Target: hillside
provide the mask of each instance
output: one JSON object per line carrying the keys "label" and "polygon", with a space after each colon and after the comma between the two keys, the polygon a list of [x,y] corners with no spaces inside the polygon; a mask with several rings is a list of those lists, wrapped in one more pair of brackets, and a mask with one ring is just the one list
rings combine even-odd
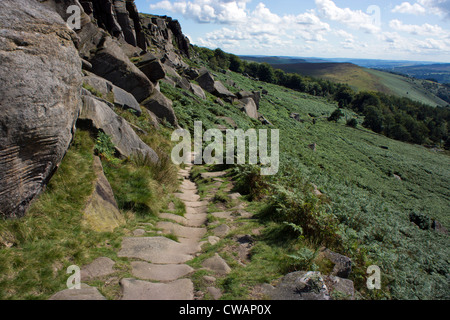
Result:
{"label": "hillside", "polygon": [[[448,151],[394,140],[363,127],[371,113],[364,117],[327,96],[317,96],[272,83],[261,81],[248,74],[236,56],[190,45],[178,21],[166,16],[139,14],[132,0],[124,7],[115,7],[108,1],[110,12],[93,1],[64,1],[80,7],[82,25],[76,32],[67,27],[65,5],[59,1],[1,0],[0,5],[0,211],[0,299],[105,300],[183,300],[361,300],[382,299],[405,300],[449,298],[450,159]],[[196,162],[200,150],[185,152],[185,163],[175,163],[179,132],[191,138],[183,146],[190,150],[195,133],[203,133],[214,128],[214,153],[206,134],[196,144],[218,157],[225,142],[219,139],[226,130],[269,130],[271,139],[279,129],[279,142],[266,149],[272,156],[279,145],[279,171],[273,175],[261,175],[262,157],[254,164],[232,164]],[[326,64],[324,75],[343,74],[360,86],[377,86],[382,76],[351,65]],[[405,100],[419,116],[403,113],[408,129],[423,129],[425,119],[433,123],[440,109],[418,106]],[[352,93],[351,98],[376,115],[376,105],[393,101],[373,94],[359,96]],[[368,289],[368,267],[381,268],[381,289]],[[433,124],[441,143],[448,135],[447,118]],[[80,288],[72,290],[70,284],[79,269]],[[336,86],[337,94],[348,94],[349,88]],[[169,308],[167,315],[178,314],[180,308]],[[202,131],[196,132],[194,123],[202,121]],[[265,64],[251,67],[267,71]],[[402,82],[397,77],[382,80]],[[341,118],[330,118],[340,110]]]}
{"label": "hillside", "polygon": [[433,106],[445,106],[449,104],[435,95],[436,90],[430,91],[429,86],[433,85],[432,82],[425,80],[412,79],[407,77],[377,70],[363,68],[353,64],[347,63],[297,63],[295,64],[275,64],[273,68],[279,68],[286,72],[298,73],[299,74],[332,81],[338,83],[344,83],[350,85],[355,91],[376,91],[388,94],[393,94],[400,97],[404,97]]}
{"label": "hillside", "polygon": [[402,74],[419,79],[433,79],[440,83],[450,83],[450,64],[431,64],[427,65],[421,65],[398,67],[394,67],[386,69],[393,72]]}

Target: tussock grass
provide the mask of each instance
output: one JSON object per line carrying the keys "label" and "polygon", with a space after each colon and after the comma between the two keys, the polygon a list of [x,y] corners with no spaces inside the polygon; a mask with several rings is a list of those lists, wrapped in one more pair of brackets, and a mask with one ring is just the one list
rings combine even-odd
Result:
{"label": "tussock grass", "polygon": [[[82,226],[82,213],[87,199],[93,190],[93,182],[95,177],[92,167],[94,142],[87,132],[77,131],[72,145],[58,170],[51,180],[46,190],[32,205],[26,216],[22,219],[0,221],[0,237],[3,241],[0,245],[0,299],[45,299],[56,292],[65,288],[67,277],[66,268],[73,264],[81,266],[101,254],[114,258],[115,254],[112,249],[120,244],[119,239],[121,232],[100,234],[86,229]],[[109,245],[104,245],[107,240]]]}

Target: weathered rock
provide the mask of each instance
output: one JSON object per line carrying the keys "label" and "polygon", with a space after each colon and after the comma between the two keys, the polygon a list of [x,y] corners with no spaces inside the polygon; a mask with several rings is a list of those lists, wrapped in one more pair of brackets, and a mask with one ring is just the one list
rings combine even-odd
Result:
{"label": "weathered rock", "polygon": [[117,42],[110,37],[105,37],[101,45],[93,55],[88,60],[93,66],[92,71],[96,74],[110,81],[117,86],[132,94],[138,102],[141,102],[149,97],[154,92],[154,87],[152,83],[143,72],[136,67],[123,52]]}
{"label": "weathered rock", "polygon": [[299,113],[291,113],[290,115],[290,119],[291,118],[299,122],[304,123],[305,121],[303,118],[302,120]]}
{"label": "weathered rock", "polygon": [[115,272],[113,268],[115,262],[109,258],[105,257],[101,257],[96,259],[91,263],[85,266],[81,270],[81,281],[90,281],[90,280],[107,276]]}
{"label": "weathered rock", "polygon": [[142,105],[147,109],[156,115],[159,119],[163,120],[164,118],[168,122],[174,126],[178,126],[178,122],[174,111],[172,107],[172,101],[164,96],[162,93],[157,91],[142,103]]}
{"label": "weathered rock", "polygon": [[437,220],[433,220],[432,225],[432,229],[435,231],[439,233],[446,234],[446,235],[448,234],[448,230],[438,221]]}
{"label": "weathered rock", "polygon": [[272,300],[330,300],[330,293],[325,283],[323,276],[318,272],[307,272],[302,271],[291,273],[283,277],[280,282],[276,287],[264,286],[264,293]]}
{"label": "weathered rock", "polygon": [[131,263],[132,269],[132,274],[137,277],[144,280],[159,281],[173,281],[181,278],[186,276],[195,270],[189,266],[185,264],[161,265],[151,264],[146,262],[138,261],[134,261]]}
{"label": "weathered rock", "polygon": [[78,301],[85,300],[89,301],[92,300],[107,300],[103,295],[101,295],[97,288],[91,287],[85,284],[81,284],[81,289],[66,289],[57,293],[48,299],[51,300],[80,300]]}
{"label": "weathered rock", "polygon": [[206,91],[220,98],[225,99],[233,99],[237,97],[227,89],[226,88],[220,81],[216,81],[214,80],[214,76],[209,72],[205,72],[196,79],[200,86],[202,88]]}
{"label": "weathered rock", "polygon": [[178,87],[184,90],[189,91],[191,89],[191,85],[188,79],[187,79],[183,77],[177,81],[177,87]]}
{"label": "weathered rock", "polygon": [[218,274],[223,275],[229,274],[231,272],[231,268],[228,265],[223,258],[221,258],[216,252],[215,256],[206,260],[202,263],[202,266]]}
{"label": "weathered rock", "polygon": [[258,110],[261,97],[261,92],[257,91],[247,92],[249,91],[239,91],[237,95],[238,99],[242,99],[251,98],[253,99],[257,107]]}
{"label": "weathered rock", "polygon": [[258,114],[257,107],[253,99],[251,98],[246,98],[240,100],[243,104],[242,111],[244,111],[249,117],[257,120],[259,116]]}
{"label": "weathered rock", "polygon": [[97,96],[99,93],[101,98],[111,103],[114,103],[114,105],[123,109],[132,109],[139,117],[141,114],[141,109],[139,104],[133,95],[118,87],[113,84],[109,81],[90,72],[85,72],[88,74],[83,79],[83,83],[95,89]]}
{"label": "weathered rock", "polygon": [[116,228],[126,223],[125,220],[118,208],[113,192],[109,183],[103,172],[102,164],[98,157],[94,157],[94,171],[96,175],[96,180],[94,186],[94,190],[92,194],[89,198],[83,215],[85,224],[90,228],[98,232],[111,232]]}
{"label": "weathered rock", "polygon": [[184,74],[188,79],[193,80],[194,80],[200,76],[200,74],[198,70],[194,68],[189,68],[184,70]]}
{"label": "weathered rock", "polygon": [[227,236],[230,231],[230,228],[226,225],[221,225],[212,230],[215,236],[219,237],[223,237]]}
{"label": "weathered rock", "polygon": [[134,110],[134,111],[137,116],[140,116],[142,112],[139,104],[133,95],[122,89],[114,85],[113,84],[112,90],[114,102],[114,106],[115,105],[123,109],[129,109]]}
{"label": "weathered rock", "polygon": [[123,294],[122,300],[194,300],[194,289],[192,281],[188,279],[181,279],[167,284],[159,283],[152,283],[144,281],[132,279],[122,279],[120,282]]}
{"label": "weathered rock", "polygon": [[200,86],[193,83],[190,83],[190,91],[196,95],[198,97],[204,100],[206,100],[206,96],[203,90]]}
{"label": "weathered rock", "polygon": [[214,300],[218,300],[222,297],[222,293],[220,289],[213,287],[208,287],[207,290],[208,292]]}
{"label": "weathered rock", "polygon": [[334,276],[336,276],[342,278],[348,278],[351,272],[352,268],[352,263],[351,259],[345,256],[331,251],[331,250],[327,249],[323,251],[322,252],[323,256],[327,259],[334,263],[334,268],[332,274]]}
{"label": "weathered rock", "polygon": [[202,238],[206,233],[206,229],[204,228],[198,228],[182,226],[178,224],[170,222],[160,222],[157,224],[157,228],[159,228],[163,230],[166,234],[173,234],[177,236],[177,237],[181,237],[189,239],[198,240]]}
{"label": "weathered rock", "polygon": [[133,236],[135,236],[136,237],[145,235],[146,231],[143,229],[137,229],[133,231]]}
{"label": "weathered rock", "polygon": [[140,62],[137,66],[152,82],[156,82],[159,80],[164,78],[166,74],[166,72],[163,65],[159,59],[155,59],[153,60],[145,61],[145,60]]}
{"label": "weathered rock", "polygon": [[38,1],[16,0],[1,0],[0,5],[0,185],[0,215],[8,217],[19,217],[24,215],[31,201],[40,194],[64,156],[73,137],[74,125],[81,106],[80,91],[82,80],[81,68],[82,64],[72,40],[77,38],[59,15]]}
{"label": "weathered rock", "polygon": [[159,160],[156,153],[140,139],[128,123],[121,117],[114,113],[106,104],[91,97],[83,96],[83,108],[80,116],[78,120],[78,125],[96,130],[100,130],[109,135],[117,150],[120,154],[126,157],[141,155],[149,157],[153,163],[157,163]]}

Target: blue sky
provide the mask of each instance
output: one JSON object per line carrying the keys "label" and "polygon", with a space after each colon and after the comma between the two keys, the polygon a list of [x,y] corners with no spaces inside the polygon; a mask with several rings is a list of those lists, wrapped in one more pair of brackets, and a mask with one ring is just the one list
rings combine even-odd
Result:
{"label": "blue sky", "polygon": [[412,60],[450,62],[450,0],[369,1],[317,0],[296,1],[282,0],[135,0],[140,12],[171,16],[180,21],[184,32],[194,44],[214,49],[218,47],[235,54],[274,55],[333,58],[338,57],[401,60]]}

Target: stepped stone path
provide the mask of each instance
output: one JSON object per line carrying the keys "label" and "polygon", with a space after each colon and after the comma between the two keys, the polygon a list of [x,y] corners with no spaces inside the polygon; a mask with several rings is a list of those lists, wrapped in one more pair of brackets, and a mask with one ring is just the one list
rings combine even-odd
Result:
{"label": "stepped stone path", "polygon": [[[213,236],[209,236],[206,241],[201,241],[207,233],[207,208],[212,196],[201,200],[198,191],[197,185],[190,180],[193,163],[178,171],[179,178],[183,180],[179,188],[179,192],[173,195],[185,203],[186,211],[185,215],[181,216],[171,213],[159,213],[160,220],[156,225],[146,224],[161,230],[159,236],[145,237],[146,231],[142,229],[137,229],[132,232],[133,236],[124,238],[118,256],[131,259],[130,267],[133,278],[124,278],[119,281],[122,300],[192,300],[200,298],[202,293],[195,293],[193,283],[189,277],[196,271],[186,263],[202,253],[202,244],[209,243],[214,246],[232,230],[225,224],[219,224],[212,230]],[[113,281],[116,272],[114,268],[115,262],[109,258],[101,257],[81,269],[81,281],[111,277],[106,282]],[[104,300],[105,298],[97,288],[82,284],[80,290],[67,289],[59,292],[52,296],[50,300]],[[203,268],[223,277],[232,270],[221,256],[217,254],[201,263]],[[224,176],[227,172],[209,172],[201,174],[203,178],[215,181],[218,185],[213,189],[214,193],[223,182],[220,178]],[[211,215],[231,221],[235,217],[233,212],[218,212]],[[208,286],[207,291],[214,299],[219,299],[221,295],[220,289]],[[206,281],[215,282],[215,278],[207,277]],[[174,207],[172,203],[168,211],[173,211]],[[176,236],[177,242],[171,239]]]}
{"label": "stepped stone path", "polygon": [[183,180],[178,193],[174,195],[184,202],[186,206],[186,213],[184,217],[169,213],[161,213],[159,217],[167,221],[158,222],[156,227],[162,230],[164,234],[177,236],[178,242],[162,236],[158,237],[132,237],[124,239],[118,256],[139,259],[131,263],[131,272],[137,279],[126,278],[120,281],[123,300],[194,300],[194,286],[188,276],[193,273],[194,269],[185,264],[201,252],[202,239],[208,230],[204,227],[207,220],[207,202],[200,201],[196,184],[189,180],[192,167],[190,163],[186,168],[179,171],[179,175]]}

